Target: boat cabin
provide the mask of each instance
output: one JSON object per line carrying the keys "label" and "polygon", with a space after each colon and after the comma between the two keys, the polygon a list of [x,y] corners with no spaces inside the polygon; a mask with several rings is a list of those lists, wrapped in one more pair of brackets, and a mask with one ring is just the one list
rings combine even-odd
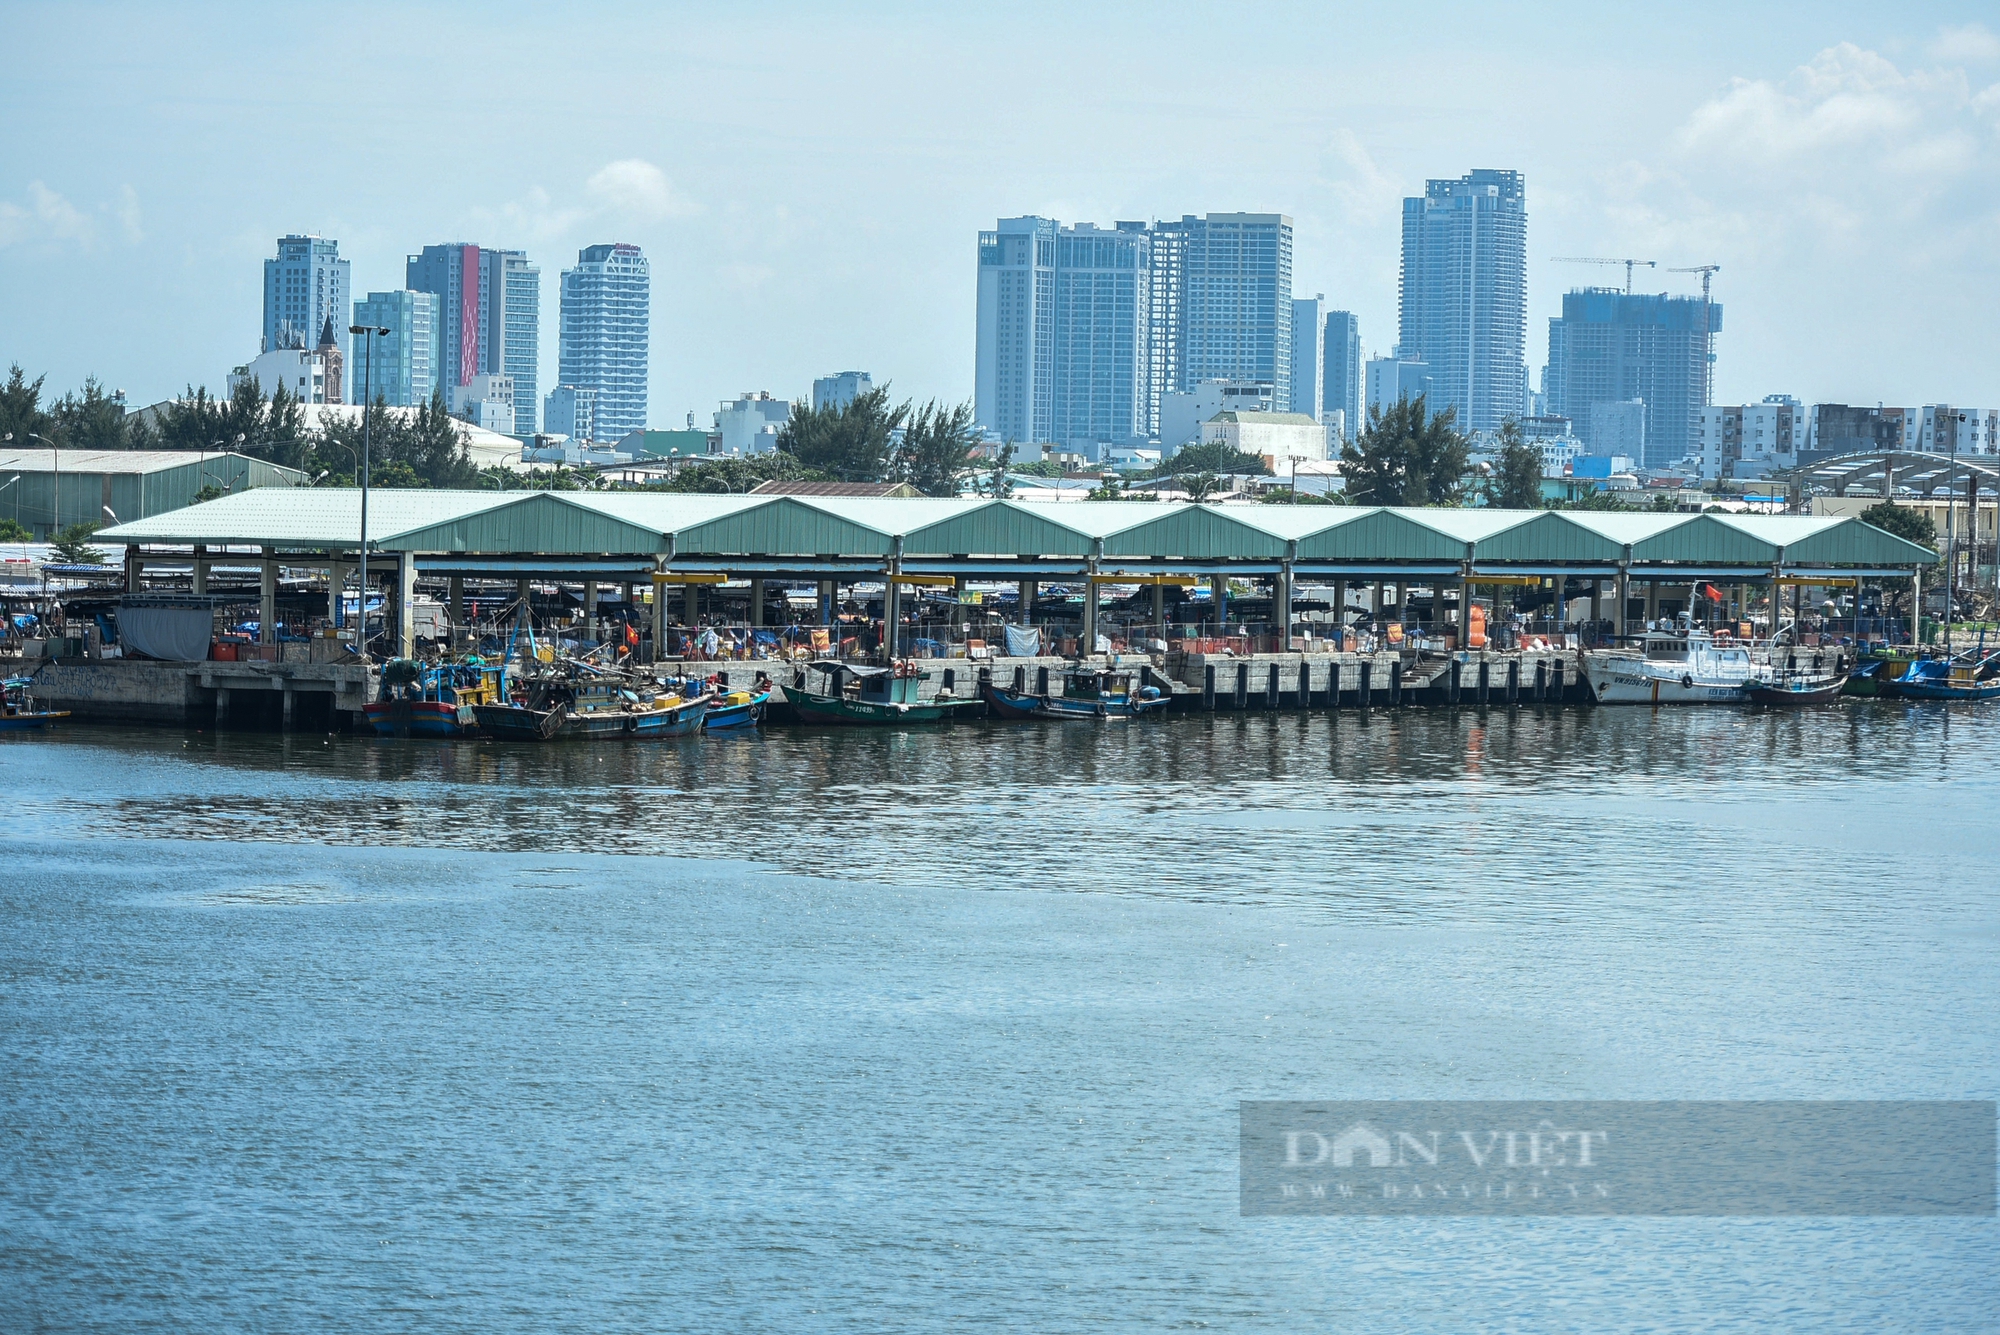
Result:
{"label": "boat cabin", "polygon": [[830,660],[821,660],[807,665],[807,671],[821,673],[826,679],[824,694],[876,705],[904,704],[911,705],[919,703],[923,675],[920,670],[900,666],[895,668],[856,665]]}

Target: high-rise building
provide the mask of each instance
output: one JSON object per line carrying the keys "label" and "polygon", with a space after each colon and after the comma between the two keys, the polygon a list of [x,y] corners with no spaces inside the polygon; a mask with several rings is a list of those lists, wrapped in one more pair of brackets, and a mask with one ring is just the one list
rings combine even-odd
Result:
{"label": "high-rise building", "polygon": [[312,348],[329,317],[335,321],[335,336],[345,361],[351,349],[346,317],[350,308],[350,261],[338,257],[338,241],[313,235],[290,235],[279,239],[277,258],[264,260],[264,304],[261,352]]}
{"label": "high-rise building", "polygon": [[545,432],[552,435],[561,435],[578,442],[598,440],[594,420],[596,391],[590,388],[560,384],[545,397],[542,426]]}
{"label": "high-rise building", "polygon": [[1356,317],[1351,312],[1333,311],[1327,313],[1324,323],[1324,372],[1322,402],[1324,410],[1340,410],[1343,414],[1345,438],[1351,441],[1365,423],[1362,417],[1363,380],[1361,348]]}
{"label": "high-rise building", "polygon": [[1695,445],[1705,385],[1711,380],[1703,374],[1709,336],[1722,329],[1722,305],[1710,302],[1704,320],[1703,299],[1592,288],[1571,291],[1563,298],[1563,315],[1550,320],[1548,361],[1545,371],[1546,411],[1589,425],[1592,404],[1645,401],[1645,467],[1667,467],[1686,456]]}
{"label": "high-rise building", "polygon": [[1187,238],[1182,278],[1180,383],[1172,387],[1184,390],[1204,379],[1219,378],[1271,381],[1277,390],[1276,411],[1290,411],[1292,339],[1292,219],[1287,215],[1239,213],[1184,217],[1176,226]]}
{"label": "high-rise building", "polygon": [[812,392],[812,405],[815,411],[830,408],[842,411],[857,398],[873,389],[872,378],[869,373],[862,371],[845,371],[815,379]]}
{"label": "high-rise building", "polygon": [[1094,459],[1102,446],[1146,441],[1151,432],[1153,413],[1149,382],[1150,238],[1143,223],[1120,222],[1111,231],[1089,224],[1058,228],[1055,238],[1055,333],[1050,402],[1050,439],[1087,450]]}
{"label": "high-rise building", "polygon": [[1119,222],[1109,229],[1033,217],[1005,219],[979,237],[978,338],[975,409],[979,423],[1004,438],[1024,443],[1058,442],[1085,447],[1145,440],[1161,430],[1161,395],[1188,391],[1205,379],[1241,379],[1272,383],[1280,406],[1291,400],[1291,220],[1278,214],[1217,214],[1165,223]]}
{"label": "high-rise building", "polygon": [[472,244],[429,245],[406,261],[406,285],[408,289],[436,294],[441,300],[443,361],[439,381],[449,401],[477,375],[505,375],[513,384],[516,432],[531,435],[538,415],[539,270],[522,251],[487,250]]}
{"label": "high-rise building", "polygon": [[1641,463],[1645,459],[1647,405],[1640,399],[1619,401],[1600,401],[1590,404],[1585,418],[1584,441],[1593,456],[1621,456]]}
{"label": "high-rise building", "polygon": [[[1438,410],[1432,367],[1422,361],[1394,356],[1369,359],[1366,364],[1365,407],[1371,419],[1377,412],[1386,412],[1400,399],[1425,398],[1428,411]],[[1367,422],[1362,422],[1356,432],[1366,428]]]}
{"label": "high-rise building", "polygon": [[1459,180],[1427,180],[1424,196],[1404,199],[1399,344],[1405,356],[1420,358],[1432,368],[1431,409],[1456,408],[1458,429],[1483,432],[1520,413],[1526,388],[1526,219],[1523,177],[1516,171],[1475,170]]}
{"label": "high-rise building", "polygon": [[389,333],[363,338],[351,377],[354,400],[358,403],[365,394],[393,406],[416,406],[428,403],[439,386],[438,372],[442,362],[440,299],[435,293],[404,290],[373,292],[354,304],[354,324],[389,329]]}
{"label": "high-rise building", "polygon": [[1055,236],[1059,225],[1052,219],[1027,216],[997,220],[996,229],[979,233],[975,414],[978,422],[1010,440],[1026,444],[1052,441],[1055,350]]}
{"label": "high-rise building", "polygon": [[1325,298],[1323,293],[1310,298],[1294,298],[1292,302],[1291,411],[1321,421],[1324,415],[1325,361]]}
{"label": "high-rise building", "polygon": [[1696,444],[1692,456],[1699,459],[1704,480],[1761,478],[1771,472],[1787,470],[1797,466],[1799,453],[1809,442],[1809,415],[1797,400],[1787,395],[1770,395],[1760,404],[1732,406],[1705,405],[1697,410]]}
{"label": "high-rise building", "polygon": [[594,390],[593,424],[597,439],[616,440],[647,425],[648,399],[650,307],[650,271],[647,259],[636,244],[596,244],[580,251],[577,267],[561,272],[558,381],[563,384]]}

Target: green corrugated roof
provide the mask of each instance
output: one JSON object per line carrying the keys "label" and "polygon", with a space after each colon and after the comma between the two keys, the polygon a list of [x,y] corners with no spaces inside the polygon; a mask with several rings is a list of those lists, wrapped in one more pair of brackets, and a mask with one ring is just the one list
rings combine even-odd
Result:
{"label": "green corrugated roof", "polygon": [[[370,543],[383,550],[521,555],[652,555],[669,549],[684,557],[885,556],[903,537],[905,555],[1082,556],[1101,538],[1106,557],[1201,561],[1282,559],[1291,543],[1302,560],[1458,562],[1472,544],[1481,563],[1616,561],[1629,543],[1634,561],[1758,565],[1783,557],[1789,564],[1894,566],[1934,560],[1933,554],[1852,518],[1649,514],[1111,502],[1053,506],[982,500],[708,495],[620,492],[522,493],[377,490],[370,492]],[[282,548],[351,548],[358,526],[359,492],[351,489],[263,488],[101,531],[105,542],[274,546]]]}

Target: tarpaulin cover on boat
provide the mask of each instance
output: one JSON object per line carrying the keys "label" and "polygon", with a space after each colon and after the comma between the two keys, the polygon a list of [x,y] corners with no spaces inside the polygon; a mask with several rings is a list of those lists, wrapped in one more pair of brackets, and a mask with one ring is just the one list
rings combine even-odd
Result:
{"label": "tarpaulin cover on boat", "polygon": [[214,626],[214,611],[205,599],[198,604],[157,599],[122,601],[117,611],[118,629],[124,650],[151,658],[172,661],[201,661],[208,657]]}

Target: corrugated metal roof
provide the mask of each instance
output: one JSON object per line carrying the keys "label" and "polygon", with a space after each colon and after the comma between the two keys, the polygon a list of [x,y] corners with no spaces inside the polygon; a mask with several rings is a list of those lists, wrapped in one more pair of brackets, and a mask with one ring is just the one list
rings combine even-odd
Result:
{"label": "corrugated metal roof", "polygon": [[148,474],[201,464],[205,459],[211,467],[225,458],[260,464],[297,479],[303,479],[303,473],[232,452],[214,451],[107,450],[82,450],[18,449],[9,444],[0,444],[0,467],[9,472],[114,475]]}
{"label": "corrugated metal roof", "polygon": [[[523,493],[378,490],[371,491],[370,541],[383,550],[564,556],[653,555],[672,547],[680,557],[881,557],[903,537],[905,556],[1083,556],[1101,539],[1106,557],[1209,561],[1282,559],[1291,543],[1305,561],[1459,562],[1468,552],[1484,563],[1600,563],[1619,559],[1628,543],[1635,561],[1762,565],[1779,558],[1795,563],[1895,566],[1936,559],[1929,552],[1848,517],[1687,515],[1266,505],[1230,506],[1098,501],[1059,508],[993,500],[793,497],[621,492]],[[359,493],[350,489],[264,488],[101,531],[106,542],[351,548],[358,525]]]}
{"label": "corrugated metal roof", "polygon": [[[99,531],[95,538],[110,542],[180,544],[264,544],[301,547],[352,546],[358,535],[360,490],[338,488],[261,488]],[[371,547],[381,540],[376,537],[439,523],[520,499],[523,493],[411,490],[370,488],[369,517]]]}

